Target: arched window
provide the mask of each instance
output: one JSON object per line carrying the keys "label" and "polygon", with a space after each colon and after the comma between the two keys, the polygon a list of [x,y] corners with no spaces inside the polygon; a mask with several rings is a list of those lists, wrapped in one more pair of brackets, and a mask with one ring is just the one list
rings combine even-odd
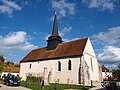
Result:
{"label": "arched window", "polygon": [[71,60],[69,60],[68,63],[68,70],[71,70]]}
{"label": "arched window", "polygon": [[93,72],[93,66],[92,57],[90,58],[91,64],[91,69]]}
{"label": "arched window", "polygon": [[30,64],[29,69],[31,69],[31,65],[33,64]]}
{"label": "arched window", "polygon": [[58,61],[58,71],[61,71],[61,63],[62,62]]}

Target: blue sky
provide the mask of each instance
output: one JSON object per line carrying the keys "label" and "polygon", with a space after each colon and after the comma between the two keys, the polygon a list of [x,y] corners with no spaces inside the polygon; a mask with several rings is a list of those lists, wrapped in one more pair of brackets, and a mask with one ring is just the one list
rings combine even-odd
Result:
{"label": "blue sky", "polygon": [[96,54],[98,59],[101,64],[106,66],[111,69],[116,68],[116,67],[120,62],[120,1],[118,0],[0,0],[0,50],[0,54],[4,55],[6,61],[12,61],[17,63],[27,54],[32,50],[36,48],[40,48],[46,46],[47,44],[46,40],[49,35],[50,35],[52,31],[53,23],[54,12],[57,11],[58,13],[58,21],[59,33],[65,42],[85,37],[89,37],[91,40]]}

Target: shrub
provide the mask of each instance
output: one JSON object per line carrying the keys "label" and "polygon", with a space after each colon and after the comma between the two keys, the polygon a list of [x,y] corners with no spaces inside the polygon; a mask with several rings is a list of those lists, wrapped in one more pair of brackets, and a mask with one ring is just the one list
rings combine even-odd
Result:
{"label": "shrub", "polygon": [[25,79],[29,82],[41,82],[42,78],[43,77],[37,77],[31,75],[27,76],[27,79]]}

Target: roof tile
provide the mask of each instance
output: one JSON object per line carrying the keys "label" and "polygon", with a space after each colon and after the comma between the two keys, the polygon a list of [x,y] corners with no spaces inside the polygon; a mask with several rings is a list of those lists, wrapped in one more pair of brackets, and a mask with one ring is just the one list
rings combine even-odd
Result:
{"label": "roof tile", "polygon": [[84,48],[88,39],[89,38],[83,38],[81,39],[72,41],[59,44],[56,49],[47,51],[47,48],[46,47],[33,50],[26,56],[19,62],[27,62],[31,61],[44,60],[49,59],[62,58],[66,57],[77,56],[82,55]]}
{"label": "roof tile", "polygon": [[104,66],[102,66],[102,72],[109,72],[109,69]]}

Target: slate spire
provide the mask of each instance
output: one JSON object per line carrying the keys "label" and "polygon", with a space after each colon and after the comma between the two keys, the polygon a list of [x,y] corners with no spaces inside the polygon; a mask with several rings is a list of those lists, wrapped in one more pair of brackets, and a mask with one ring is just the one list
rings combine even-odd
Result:
{"label": "slate spire", "polygon": [[53,27],[52,36],[58,36],[58,30],[57,17],[57,13],[55,13],[54,20],[54,21]]}
{"label": "slate spire", "polygon": [[58,44],[62,43],[62,38],[59,36],[58,32],[58,28],[57,17],[57,13],[55,13],[54,20],[53,28],[51,36],[49,36],[47,41],[48,42],[47,49],[47,50],[51,50],[55,49],[58,45]]}

